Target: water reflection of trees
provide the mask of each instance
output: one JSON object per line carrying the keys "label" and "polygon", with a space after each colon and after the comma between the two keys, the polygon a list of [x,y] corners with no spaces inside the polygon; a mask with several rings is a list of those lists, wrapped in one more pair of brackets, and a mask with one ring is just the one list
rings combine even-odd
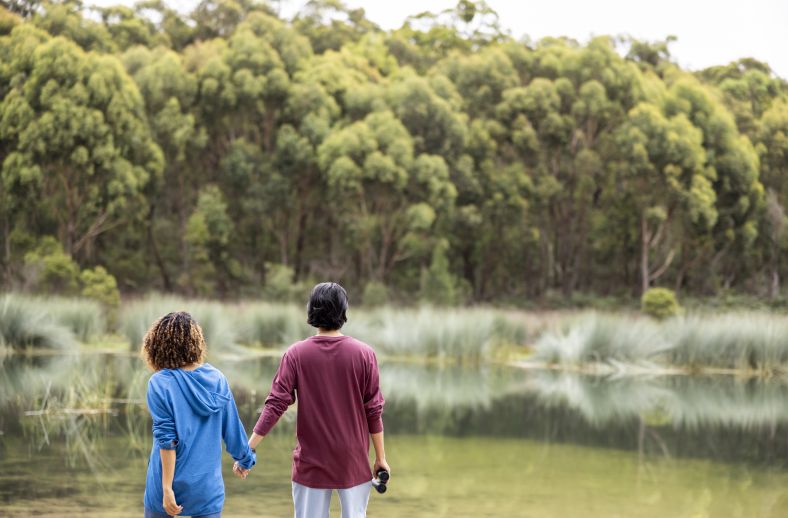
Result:
{"label": "water reflection of trees", "polygon": [[[460,396],[467,393],[468,386],[458,387],[454,396],[440,393],[452,389],[451,379],[464,379],[462,374],[439,373],[428,367],[420,367],[402,376],[412,394],[404,398],[395,396],[387,408],[387,427],[402,432],[459,435],[490,435],[526,437],[549,442],[565,442],[592,446],[629,449],[662,456],[694,456],[736,461],[745,460],[788,466],[788,384],[779,380],[743,380],[730,377],[596,377],[563,372],[504,370],[476,378],[477,393],[465,404]],[[388,383],[399,386],[397,379],[389,379]]]}
{"label": "water reflection of trees", "polygon": [[[635,450],[647,454],[758,461],[788,467],[788,384],[783,380],[743,380],[730,377],[598,377],[548,371],[527,371],[496,366],[474,368],[450,367],[405,363],[383,363],[381,384],[387,400],[385,419],[388,433],[423,433],[462,436],[473,435],[524,437],[540,440]],[[63,440],[70,463],[93,457],[96,446],[111,435],[127,437],[130,451],[145,456],[150,447],[150,423],[144,404],[146,381],[150,374],[139,359],[131,356],[90,354],[81,356],[11,357],[4,360],[0,374],[0,442],[22,435],[35,448],[45,448],[52,440]],[[251,427],[265,398],[279,360],[272,358],[240,359],[223,357],[213,361],[230,379],[244,423]],[[294,412],[289,412],[279,432],[291,433]]]}

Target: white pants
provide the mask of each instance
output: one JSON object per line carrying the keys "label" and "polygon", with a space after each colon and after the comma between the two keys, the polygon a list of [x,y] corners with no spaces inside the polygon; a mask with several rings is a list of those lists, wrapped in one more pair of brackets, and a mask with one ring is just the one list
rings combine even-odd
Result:
{"label": "white pants", "polygon": [[[329,508],[333,489],[322,489],[310,488],[292,481],[292,492],[295,510],[294,518],[329,518]],[[341,506],[341,518],[365,518],[371,486],[371,482],[366,482],[356,486],[345,489],[337,489]]]}

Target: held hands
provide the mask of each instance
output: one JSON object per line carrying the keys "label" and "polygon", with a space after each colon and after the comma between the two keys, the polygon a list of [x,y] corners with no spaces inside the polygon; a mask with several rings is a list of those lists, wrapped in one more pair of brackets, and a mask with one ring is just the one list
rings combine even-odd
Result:
{"label": "held hands", "polygon": [[252,469],[245,469],[241,467],[240,466],[238,462],[239,461],[235,461],[233,467],[233,471],[235,475],[242,479],[246,479],[251,470]]}
{"label": "held hands", "polygon": [[172,488],[165,488],[163,492],[163,506],[167,514],[174,516],[180,514],[184,508],[177,504],[174,493]]}

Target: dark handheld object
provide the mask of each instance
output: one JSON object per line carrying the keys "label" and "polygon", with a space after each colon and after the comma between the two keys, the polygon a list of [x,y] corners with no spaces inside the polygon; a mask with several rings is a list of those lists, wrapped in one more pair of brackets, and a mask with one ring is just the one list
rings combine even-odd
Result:
{"label": "dark handheld object", "polygon": [[376,474],[376,478],[372,480],[372,484],[378,493],[382,494],[386,492],[387,488],[387,483],[390,477],[389,472],[383,469],[379,469]]}

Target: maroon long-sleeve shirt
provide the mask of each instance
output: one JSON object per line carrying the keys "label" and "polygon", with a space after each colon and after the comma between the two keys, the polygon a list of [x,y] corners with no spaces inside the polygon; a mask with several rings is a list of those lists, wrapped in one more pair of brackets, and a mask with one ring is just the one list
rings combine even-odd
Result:
{"label": "maroon long-sleeve shirt", "polygon": [[293,454],[292,480],[307,487],[332,489],[353,487],[372,479],[369,461],[369,434],[381,432],[383,428],[382,416],[384,400],[379,387],[379,372],[375,353],[369,346],[349,336],[313,336],[289,347],[282,359],[260,417],[254,428],[255,433],[265,436],[297,397],[298,407],[296,426],[297,445]]}

